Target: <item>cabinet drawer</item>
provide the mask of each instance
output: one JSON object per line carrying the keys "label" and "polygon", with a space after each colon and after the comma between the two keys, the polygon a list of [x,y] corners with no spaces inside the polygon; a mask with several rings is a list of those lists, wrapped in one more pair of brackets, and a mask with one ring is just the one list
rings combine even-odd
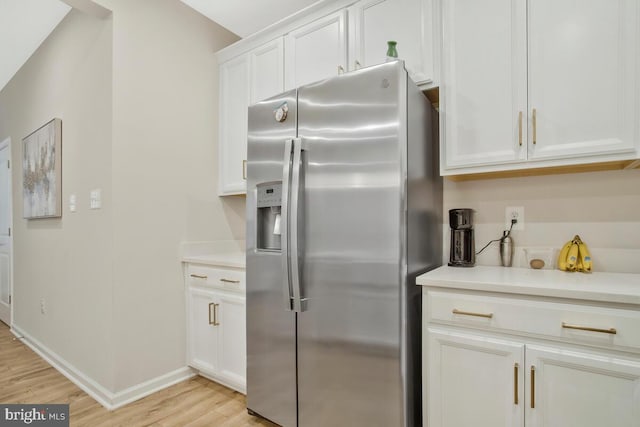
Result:
{"label": "cabinet drawer", "polygon": [[233,291],[240,291],[244,292],[246,288],[245,271],[237,269],[229,269],[206,266],[198,265],[189,265],[187,269],[187,281],[190,286],[204,286]]}
{"label": "cabinet drawer", "polygon": [[625,350],[640,351],[640,311],[631,309],[617,308],[568,302],[563,300],[553,299],[506,297],[480,294],[431,290],[427,290],[424,310],[429,322],[443,323],[518,334],[535,335],[559,339],[564,341],[610,348],[615,347]]}

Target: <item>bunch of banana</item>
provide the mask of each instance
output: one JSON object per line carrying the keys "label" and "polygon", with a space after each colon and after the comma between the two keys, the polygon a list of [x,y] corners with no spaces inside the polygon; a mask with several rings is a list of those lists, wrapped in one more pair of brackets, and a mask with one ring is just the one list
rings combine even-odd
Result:
{"label": "bunch of banana", "polygon": [[592,272],[592,263],[590,254],[586,244],[582,241],[577,234],[573,239],[567,242],[563,247],[560,252],[557,263],[559,270],[572,272],[577,271],[588,273]]}

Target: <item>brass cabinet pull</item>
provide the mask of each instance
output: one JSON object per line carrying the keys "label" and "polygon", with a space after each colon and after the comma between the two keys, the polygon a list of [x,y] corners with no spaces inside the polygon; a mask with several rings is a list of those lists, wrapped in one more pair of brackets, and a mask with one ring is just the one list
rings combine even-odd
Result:
{"label": "brass cabinet pull", "polygon": [[209,324],[212,325],[214,324],[215,320],[212,320],[212,311],[211,309],[213,305],[215,311],[215,303],[209,303],[208,308],[209,311],[208,312]]}
{"label": "brass cabinet pull", "polygon": [[537,112],[535,108],[532,111],[532,134],[533,144],[535,145],[537,141],[537,120],[536,115],[537,117]]}
{"label": "brass cabinet pull", "polygon": [[221,324],[218,321],[218,316],[217,309],[219,305],[220,304],[214,303],[213,306],[213,326],[217,326]]}
{"label": "brass cabinet pull", "polygon": [[246,168],[247,164],[247,160],[243,160],[242,163],[242,174],[243,180],[246,180],[247,178],[247,170]]}
{"label": "brass cabinet pull", "polygon": [[454,314],[472,316],[486,318],[490,319],[493,317],[493,313],[487,313],[489,314],[471,312],[463,311],[457,309],[453,309],[452,312]]}
{"label": "brass cabinet pull", "polygon": [[614,335],[617,334],[617,330],[614,328],[604,329],[588,327],[581,326],[569,324],[568,324],[564,322],[562,324],[562,328],[566,329],[570,329],[586,331],[587,331],[610,334]]}
{"label": "brass cabinet pull", "polygon": [[531,376],[530,380],[531,394],[531,408],[535,410],[535,366],[531,365]]}
{"label": "brass cabinet pull", "polygon": [[344,74],[345,71],[343,66],[342,65],[338,65],[338,75]]}
{"label": "brass cabinet pull", "polygon": [[228,283],[232,283],[236,284],[241,282],[238,280],[234,280],[222,278],[221,277],[220,282]]}
{"label": "brass cabinet pull", "polygon": [[518,387],[518,378],[519,364],[515,362],[514,367],[514,404],[517,405],[519,404]]}
{"label": "brass cabinet pull", "polygon": [[202,279],[206,279],[209,277],[205,275],[191,274],[190,273],[190,277],[195,278]]}
{"label": "brass cabinet pull", "polygon": [[518,115],[518,138],[519,146],[522,146],[523,142],[522,134],[523,122],[523,114],[521,110]]}

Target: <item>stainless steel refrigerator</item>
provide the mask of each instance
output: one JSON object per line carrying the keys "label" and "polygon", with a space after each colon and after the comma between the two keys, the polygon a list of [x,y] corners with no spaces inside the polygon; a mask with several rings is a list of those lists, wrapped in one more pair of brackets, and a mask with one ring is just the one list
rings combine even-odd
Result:
{"label": "stainless steel refrigerator", "polygon": [[403,62],[399,61],[366,68],[293,90],[249,107],[247,190],[247,399],[248,411],[284,426],[421,426],[421,298],[414,276],[442,264],[442,183],[439,176],[437,115],[426,98],[408,77]]}

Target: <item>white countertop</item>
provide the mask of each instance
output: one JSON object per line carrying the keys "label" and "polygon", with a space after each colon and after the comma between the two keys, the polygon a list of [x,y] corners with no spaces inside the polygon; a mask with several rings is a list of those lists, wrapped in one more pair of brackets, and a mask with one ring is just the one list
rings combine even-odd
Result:
{"label": "white countertop", "polygon": [[595,272],[590,274],[565,272],[558,270],[537,270],[526,268],[511,268],[487,266],[479,266],[468,268],[444,266],[417,277],[417,285],[461,289],[555,297],[640,305],[640,274]]}
{"label": "white countertop", "polygon": [[201,242],[186,242],[182,244],[181,253],[181,258],[182,262],[225,267],[240,268],[244,269],[246,265],[246,259],[244,247],[244,241],[230,240],[221,240],[223,241]]}
{"label": "white countertop", "polygon": [[229,254],[214,254],[194,256],[186,256],[182,258],[182,261],[188,263],[202,264],[216,266],[239,268],[245,268],[246,264],[245,253],[231,253]]}

